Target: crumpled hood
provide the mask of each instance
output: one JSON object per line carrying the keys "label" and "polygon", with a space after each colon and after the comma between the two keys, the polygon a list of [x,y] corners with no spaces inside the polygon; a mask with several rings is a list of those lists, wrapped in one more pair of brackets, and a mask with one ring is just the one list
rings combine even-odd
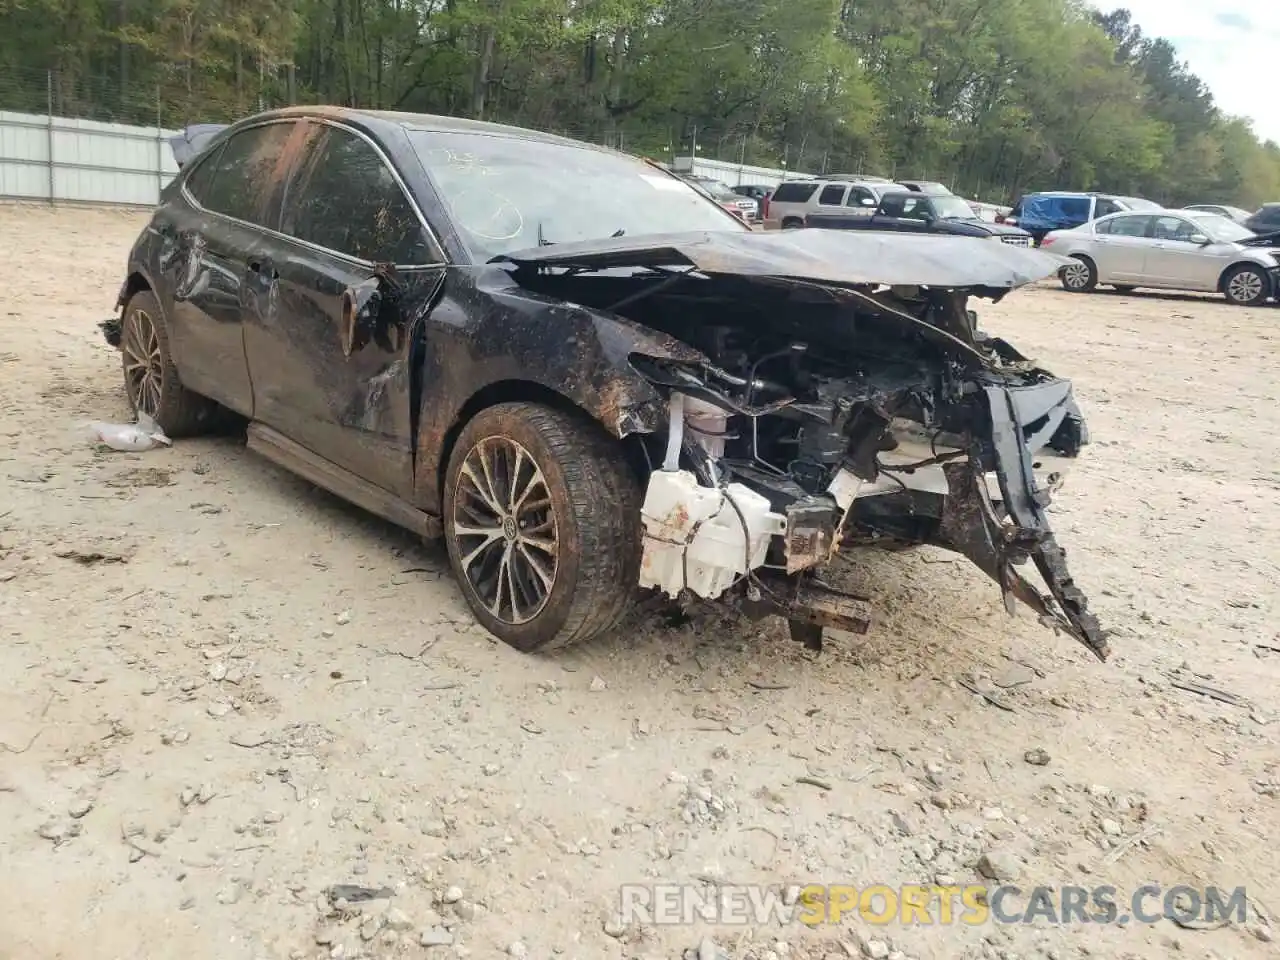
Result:
{"label": "crumpled hood", "polygon": [[777,277],[847,285],[925,286],[946,289],[974,289],[1002,293],[1055,274],[1068,260],[1038,249],[1021,248],[981,238],[884,233],[872,231],[834,231],[818,230],[733,232],[728,230],[637,236],[555,244],[513,252],[494,259],[518,264],[604,269],[614,267],[690,267],[709,274]]}

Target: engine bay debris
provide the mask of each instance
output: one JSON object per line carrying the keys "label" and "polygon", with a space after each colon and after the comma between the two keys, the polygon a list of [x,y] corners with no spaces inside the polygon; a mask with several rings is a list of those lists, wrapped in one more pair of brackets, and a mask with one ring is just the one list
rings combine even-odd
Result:
{"label": "engine bay debris", "polygon": [[[1070,463],[1090,441],[1070,384],[979,328],[969,298],[1002,299],[1009,291],[1057,271],[1060,257],[963,238],[823,237],[824,231],[801,231],[782,237],[703,234],[550,246],[506,256],[517,282],[531,290],[617,315],[678,340],[682,350],[658,356],[639,348],[629,354],[630,366],[666,399],[667,430],[637,434],[650,467],[642,516],[645,532],[640,583],[676,598],[686,593],[727,603],[752,616],[775,614],[789,619],[795,639],[820,647],[823,627],[864,633],[870,621],[867,599],[842,593],[816,575],[843,547],[906,548],[928,544],[960,552],[998,584],[1010,613],[1021,600],[1047,625],[1072,635],[1101,660],[1109,655],[1107,638],[1070,573],[1045,512]],[[1029,561],[1048,590],[1042,593],[1016,570]]]}

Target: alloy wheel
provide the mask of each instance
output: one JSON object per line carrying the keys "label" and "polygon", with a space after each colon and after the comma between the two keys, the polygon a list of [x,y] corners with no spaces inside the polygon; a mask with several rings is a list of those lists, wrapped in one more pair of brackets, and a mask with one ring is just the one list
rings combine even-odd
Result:
{"label": "alloy wheel", "polygon": [[1090,274],[1088,266],[1080,261],[1074,261],[1062,269],[1064,282],[1070,289],[1084,289],[1089,282]]}
{"label": "alloy wheel", "polygon": [[125,322],[121,344],[124,360],[126,383],[130,398],[136,408],[152,417],[158,416],[163,390],[164,368],[159,339],[153,319],[146,311],[136,308],[128,314]]}
{"label": "alloy wheel", "polygon": [[1259,298],[1263,289],[1263,278],[1257,273],[1251,270],[1244,270],[1237,273],[1229,279],[1227,292],[1231,299],[1239,303],[1250,303]]}
{"label": "alloy wheel", "polygon": [[555,585],[559,566],[558,530],[549,488],[543,473],[527,449],[512,439],[494,436],[478,441],[468,453],[457,476],[452,508],[452,531],[461,567],[474,594],[494,618],[511,625],[526,623],[538,615],[546,604]]}

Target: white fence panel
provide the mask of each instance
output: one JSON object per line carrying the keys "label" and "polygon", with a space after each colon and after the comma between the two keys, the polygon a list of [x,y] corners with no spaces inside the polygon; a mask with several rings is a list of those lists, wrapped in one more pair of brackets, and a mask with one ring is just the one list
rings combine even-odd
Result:
{"label": "white fence panel", "polygon": [[179,132],[164,129],[0,111],[0,198],[29,199],[152,206],[158,202],[160,191],[178,171],[167,140]]}

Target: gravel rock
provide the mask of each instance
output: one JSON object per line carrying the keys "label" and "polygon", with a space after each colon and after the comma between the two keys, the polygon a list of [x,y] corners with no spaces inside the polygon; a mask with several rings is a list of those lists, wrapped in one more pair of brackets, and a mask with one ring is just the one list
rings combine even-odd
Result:
{"label": "gravel rock", "polygon": [[1020,873],[1020,865],[1015,857],[1004,851],[992,850],[982,854],[977,863],[978,872],[983,876],[999,882],[1011,882],[1016,880]]}
{"label": "gravel rock", "polygon": [[590,692],[604,692],[608,687],[607,681],[597,675],[592,678],[589,687]]}
{"label": "gravel rock", "polygon": [[867,939],[862,942],[862,951],[864,955],[872,960],[886,960],[889,954],[889,949],[888,944],[883,941],[875,939]]}
{"label": "gravel rock", "polygon": [[1041,748],[1035,748],[1027,751],[1024,755],[1025,762],[1034,766],[1045,766],[1049,764],[1050,760],[1050,756],[1047,751]]}
{"label": "gravel rock", "polygon": [[463,898],[463,892],[461,888],[455,885],[447,887],[442,896],[442,902],[449,904],[455,904]]}
{"label": "gravel rock", "polygon": [[432,926],[423,930],[419,938],[419,944],[424,947],[443,946],[453,945],[454,939],[452,933],[440,926]]}
{"label": "gravel rock", "polygon": [[610,917],[603,922],[603,932],[609,937],[618,938],[622,937],[626,931],[626,925],[616,918]]}
{"label": "gravel rock", "polygon": [[1109,818],[1105,818],[1100,821],[1100,827],[1103,833],[1109,836],[1120,836],[1123,832],[1122,828],[1118,822]]}
{"label": "gravel rock", "polygon": [[697,952],[697,960],[721,960],[721,953],[719,948],[715,941],[709,937],[705,937],[700,941]]}
{"label": "gravel rock", "polygon": [[385,915],[385,926],[391,930],[399,932],[406,932],[414,927],[413,923],[405,912],[396,908],[389,908]]}
{"label": "gravel rock", "polygon": [[62,843],[80,834],[82,827],[78,821],[50,820],[38,827],[37,832],[39,836],[56,844]]}
{"label": "gravel rock", "polygon": [[93,807],[93,800],[88,798],[81,797],[73,801],[69,806],[68,813],[72,818],[79,819],[85,816]]}
{"label": "gravel rock", "polygon": [[515,941],[508,946],[506,952],[508,956],[515,958],[519,960],[528,956],[528,949],[524,943],[520,941]]}

